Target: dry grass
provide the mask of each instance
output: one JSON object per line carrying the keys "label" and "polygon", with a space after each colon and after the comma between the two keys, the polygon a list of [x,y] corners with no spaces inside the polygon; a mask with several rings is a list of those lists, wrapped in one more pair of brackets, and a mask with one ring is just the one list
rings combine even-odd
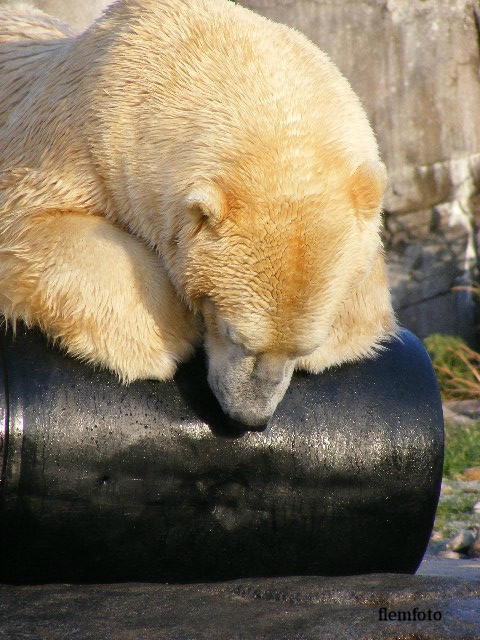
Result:
{"label": "dry grass", "polygon": [[[480,399],[480,353],[472,349],[459,337],[434,334],[425,340],[425,345],[430,354],[439,382],[443,400],[471,399]],[[452,288],[452,291],[469,291],[474,296],[480,299],[480,283],[470,280],[470,284]]]}
{"label": "dry grass", "polygon": [[480,399],[480,354],[471,348],[459,337],[434,334],[423,340],[431,358],[440,387],[443,400],[476,399]]}
{"label": "dry grass", "polygon": [[473,350],[463,343],[456,348],[448,347],[448,349],[454,357],[464,364],[466,368],[471,375],[465,376],[464,372],[448,364],[434,364],[435,369],[442,377],[442,394],[445,399],[480,399],[480,353]]}

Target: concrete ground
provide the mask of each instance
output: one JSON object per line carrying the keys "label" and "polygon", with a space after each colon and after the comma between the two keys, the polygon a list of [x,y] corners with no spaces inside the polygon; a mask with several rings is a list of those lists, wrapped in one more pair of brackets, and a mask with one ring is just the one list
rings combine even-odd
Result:
{"label": "concrete ground", "polygon": [[432,576],[442,576],[456,578],[476,580],[480,579],[480,559],[447,559],[437,558],[430,555],[426,555],[417,571],[417,575]]}

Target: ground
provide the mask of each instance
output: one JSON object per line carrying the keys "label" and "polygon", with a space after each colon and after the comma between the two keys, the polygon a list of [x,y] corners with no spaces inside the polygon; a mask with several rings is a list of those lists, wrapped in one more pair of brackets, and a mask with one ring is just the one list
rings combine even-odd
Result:
{"label": "ground", "polygon": [[[431,541],[429,547],[429,552],[433,554],[443,554],[447,552],[452,555],[447,546],[449,541],[463,530],[469,529],[476,533],[480,530],[480,509],[473,509],[480,501],[480,421],[467,400],[463,414],[461,403],[455,403],[455,411],[447,405],[445,413],[447,419],[445,424],[446,442],[444,473],[440,498]],[[477,403],[477,412],[480,411],[480,403]],[[459,555],[464,558],[466,550]]]}

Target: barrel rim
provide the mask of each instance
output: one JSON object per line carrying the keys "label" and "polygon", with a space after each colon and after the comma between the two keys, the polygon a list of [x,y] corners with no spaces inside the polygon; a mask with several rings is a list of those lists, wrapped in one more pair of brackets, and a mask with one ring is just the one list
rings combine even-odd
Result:
{"label": "barrel rim", "polygon": [[13,408],[9,391],[8,363],[6,356],[5,340],[7,327],[0,325],[0,380],[0,436],[1,442],[0,451],[1,455],[0,480],[0,490],[5,491],[15,491],[19,483],[21,471],[21,461],[24,431],[23,410],[19,402]]}

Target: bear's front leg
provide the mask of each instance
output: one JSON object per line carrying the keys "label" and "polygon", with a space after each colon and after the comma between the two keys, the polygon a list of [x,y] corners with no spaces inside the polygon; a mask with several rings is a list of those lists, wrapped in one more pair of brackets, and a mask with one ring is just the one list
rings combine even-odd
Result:
{"label": "bear's front leg", "polygon": [[22,220],[22,230],[2,241],[0,268],[0,313],[10,319],[20,318],[30,325],[35,323],[71,354],[91,363],[102,365],[112,370],[125,382],[141,379],[166,379],[173,376],[177,363],[188,358],[199,338],[194,317],[179,300],[158,257],[141,242],[102,217],[73,212],[51,212]]}

